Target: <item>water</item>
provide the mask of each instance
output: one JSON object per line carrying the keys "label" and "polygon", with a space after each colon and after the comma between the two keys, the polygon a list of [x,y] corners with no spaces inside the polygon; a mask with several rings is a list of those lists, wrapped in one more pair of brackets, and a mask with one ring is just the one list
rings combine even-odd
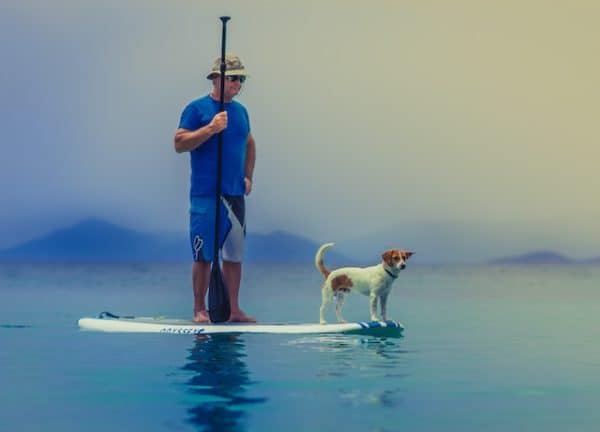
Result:
{"label": "water", "polygon": [[[0,431],[103,431],[107,430],[182,431],[342,430],[347,431],[596,431],[600,420],[600,345],[597,338],[600,321],[600,268],[586,267],[537,268],[463,267],[409,267],[398,280],[389,303],[390,315],[406,325],[405,337],[396,339],[340,335],[327,336],[253,335],[204,336],[107,334],[78,331],[76,319],[106,310],[121,314],[191,316],[191,294],[188,265],[76,266],[0,265]],[[320,277],[312,267],[247,266],[241,299],[246,310],[264,322],[314,322],[318,317]],[[346,319],[366,319],[368,299],[351,295],[344,306]]]}

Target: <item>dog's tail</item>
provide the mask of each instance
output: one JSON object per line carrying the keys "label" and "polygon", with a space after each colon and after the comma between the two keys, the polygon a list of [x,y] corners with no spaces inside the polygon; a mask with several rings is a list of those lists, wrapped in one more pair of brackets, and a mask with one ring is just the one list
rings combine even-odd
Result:
{"label": "dog's tail", "polygon": [[321,246],[318,250],[315,256],[315,265],[318,271],[319,270],[326,279],[328,276],[331,272],[327,269],[325,267],[323,263],[323,256],[325,251],[331,247],[334,246],[334,243],[326,243]]}

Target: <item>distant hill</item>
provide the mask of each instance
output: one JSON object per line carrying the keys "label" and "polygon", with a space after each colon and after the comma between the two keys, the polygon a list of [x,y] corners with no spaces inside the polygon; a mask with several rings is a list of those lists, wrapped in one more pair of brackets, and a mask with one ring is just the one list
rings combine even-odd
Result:
{"label": "distant hill", "polygon": [[58,230],[42,237],[8,249],[0,251],[0,260],[6,261],[61,262],[115,262],[138,261],[176,261],[184,258],[183,254],[178,250],[175,239],[169,236],[144,233],[120,227],[105,221],[94,219],[89,219],[68,228]]}
{"label": "distant hill", "polygon": [[538,251],[529,253],[512,257],[506,257],[490,260],[490,264],[509,265],[564,265],[573,264],[578,262],[563,255],[550,251]]}
{"label": "distant hill", "polygon": [[[337,242],[340,249],[360,262],[372,262],[378,258],[383,250],[392,247],[406,248],[416,253],[411,259],[410,264],[442,264],[457,263],[472,264],[477,263],[484,264],[498,260],[506,260],[506,263],[519,264],[542,262],[559,262],[581,264],[600,264],[600,257],[582,260],[563,256],[564,260],[560,260],[560,254],[551,251],[556,250],[552,244],[551,233],[546,232],[542,227],[538,229],[527,225],[479,222],[422,220],[393,225],[384,229],[366,234],[360,233],[356,237]],[[573,246],[566,238],[559,239],[555,243]],[[535,249],[530,249],[528,245],[541,245],[538,253]],[[521,248],[523,255],[513,253],[516,248]]]}
{"label": "distant hill", "polygon": [[[132,262],[190,262],[191,255],[187,233],[158,234],[135,231],[98,219],[88,219],[70,227],[52,232],[45,236],[5,250],[0,250],[0,262],[103,262],[107,263]],[[372,265],[378,261],[382,251],[390,247],[405,247],[415,251],[417,259],[414,264],[421,262],[453,262],[457,257],[436,255],[436,249],[426,241],[432,237],[440,239],[441,244],[453,245],[457,239],[441,237],[442,229],[418,236],[415,232],[398,230],[386,235],[366,237],[350,242],[341,242],[327,253],[325,260],[328,269],[344,265]],[[320,244],[310,239],[283,231],[276,231],[268,234],[248,233],[246,241],[245,261],[250,263],[301,264],[312,265],[315,253]],[[576,260],[551,251],[538,251],[516,256],[509,256],[487,260],[481,258],[482,262],[495,265],[562,265],[577,264],[600,265],[600,257],[583,260]]]}
{"label": "distant hill", "polygon": [[[263,234],[249,233],[246,242],[246,250],[247,260],[251,262],[292,263],[313,263],[315,254],[320,245],[310,239],[283,231],[275,231],[268,234]],[[331,250],[327,252],[326,259],[327,263],[334,265],[354,263],[354,261],[337,252]]]}
{"label": "distant hill", "polygon": [[[0,251],[0,261],[43,262],[170,262],[190,262],[191,256],[187,234],[157,234],[140,232],[121,227],[103,220],[89,219],[65,229],[58,230],[42,237],[11,248]],[[277,231],[269,234],[260,234],[248,233],[246,243],[246,262],[291,263],[312,263],[318,244],[306,238],[281,231]],[[327,257],[328,262],[350,262],[350,260],[332,250]]]}
{"label": "distant hill", "polygon": [[596,257],[594,258],[582,260],[580,262],[584,264],[595,265],[600,265],[600,257]]}

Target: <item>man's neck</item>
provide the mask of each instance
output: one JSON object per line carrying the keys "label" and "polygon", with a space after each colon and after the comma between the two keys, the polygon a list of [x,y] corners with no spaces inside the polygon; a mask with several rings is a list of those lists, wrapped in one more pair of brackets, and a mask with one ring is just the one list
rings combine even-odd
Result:
{"label": "man's neck", "polygon": [[[212,92],[211,90],[210,96],[213,100],[218,101],[220,101],[219,91],[215,90],[213,90]],[[225,97],[224,100],[225,103],[230,103],[232,100],[232,98],[229,98]]]}

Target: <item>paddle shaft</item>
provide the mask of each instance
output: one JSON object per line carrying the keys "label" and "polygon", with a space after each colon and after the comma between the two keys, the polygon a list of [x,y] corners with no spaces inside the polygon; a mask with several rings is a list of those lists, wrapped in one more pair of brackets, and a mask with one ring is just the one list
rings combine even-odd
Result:
{"label": "paddle shaft", "polygon": [[[230,305],[228,291],[223,279],[221,272],[219,255],[220,249],[220,230],[222,190],[222,178],[223,130],[218,134],[217,153],[217,165],[215,195],[215,219],[214,250],[212,266],[208,292],[209,314],[210,320],[214,323],[226,321],[230,315]],[[222,22],[221,57],[220,68],[220,105],[219,112],[223,112],[225,108],[224,96],[225,86],[226,56],[226,25],[229,17],[224,16],[220,18]]]}
{"label": "paddle shaft", "polygon": [[[215,194],[215,229],[214,246],[213,265],[219,265],[219,253],[220,219],[220,204],[222,192],[222,163],[223,131],[220,131],[218,137],[217,162],[216,192]],[[226,16],[220,17],[222,24],[221,51],[220,74],[220,105],[219,112],[224,111],[224,97],[225,77],[226,65],[225,61],[226,53],[226,27],[230,17]]]}

